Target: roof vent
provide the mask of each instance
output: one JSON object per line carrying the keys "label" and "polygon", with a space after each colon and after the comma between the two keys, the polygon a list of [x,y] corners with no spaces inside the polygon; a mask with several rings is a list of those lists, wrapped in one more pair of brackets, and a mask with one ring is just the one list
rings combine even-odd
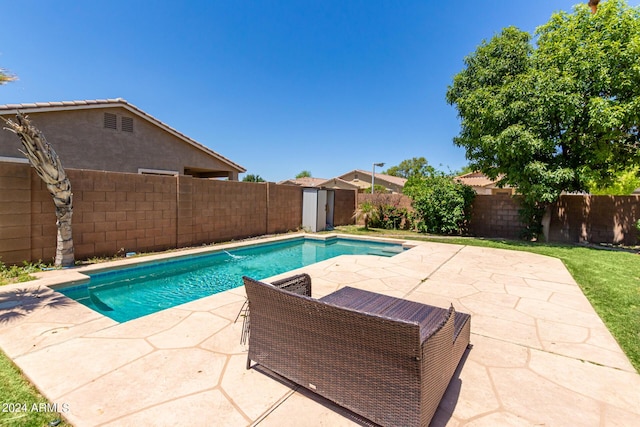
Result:
{"label": "roof vent", "polygon": [[121,119],[121,123],[122,131],[127,132],[133,133],[133,118],[131,117],[122,117]]}
{"label": "roof vent", "polygon": [[117,116],[114,114],[108,113],[104,113],[104,128],[117,130]]}

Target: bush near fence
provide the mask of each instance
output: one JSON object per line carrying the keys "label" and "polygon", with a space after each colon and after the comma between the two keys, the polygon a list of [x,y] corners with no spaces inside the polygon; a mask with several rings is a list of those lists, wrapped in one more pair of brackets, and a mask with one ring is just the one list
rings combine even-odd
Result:
{"label": "bush near fence", "polygon": [[[640,236],[634,224],[640,219],[640,195],[620,196],[562,195],[550,209],[548,238],[550,242],[638,245]],[[517,196],[497,194],[498,195],[476,195],[472,208],[472,215],[469,225],[469,234],[476,237],[519,239],[523,226],[518,215],[519,205]],[[385,203],[410,209],[411,199],[405,195],[397,194],[358,194],[358,206],[363,202]]]}
{"label": "bush near fence", "polygon": [[[165,176],[68,169],[67,173],[72,185],[74,208],[72,222],[76,259],[85,259],[97,256],[112,256],[119,253],[157,251],[298,230],[302,223],[302,188],[297,186],[202,179],[188,176]],[[55,255],[57,229],[53,201],[39,177],[28,164],[0,162],[0,260],[6,264],[52,260]],[[355,204],[355,191],[335,189],[334,225],[352,224]]]}

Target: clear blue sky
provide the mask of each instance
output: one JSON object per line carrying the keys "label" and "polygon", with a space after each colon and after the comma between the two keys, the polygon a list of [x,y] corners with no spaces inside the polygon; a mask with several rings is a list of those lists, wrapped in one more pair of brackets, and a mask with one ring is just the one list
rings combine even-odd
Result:
{"label": "clear blue sky", "polygon": [[18,76],[20,80],[0,87],[0,104],[115,98],[121,97],[270,182],[291,178],[304,169],[315,177],[330,178],[355,169],[370,170],[373,162],[386,162],[385,169],[405,159],[422,156],[440,170],[456,170],[467,164],[463,150],[454,146],[451,139],[460,131],[455,109],[445,102],[446,87],[463,67],[463,58],[506,26],[513,25],[531,33],[557,10],[571,11],[578,1],[464,0],[459,1],[289,0],[263,1],[164,1],[110,0],[106,2],[70,0],[45,1],[25,0],[3,2],[0,18],[0,66]]}

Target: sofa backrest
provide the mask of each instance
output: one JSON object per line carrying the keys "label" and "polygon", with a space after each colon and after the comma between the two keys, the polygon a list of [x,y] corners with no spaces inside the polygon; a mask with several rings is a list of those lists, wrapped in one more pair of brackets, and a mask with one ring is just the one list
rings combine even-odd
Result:
{"label": "sofa backrest", "polygon": [[248,358],[286,378],[382,425],[420,425],[427,425],[434,413],[451,377],[449,363],[453,341],[454,309],[444,310],[443,318],[431,323],[429,339],[421,341],[419,324],[361,312],[279,289],[271,285],[245,278],[245,287],[249,302],[251,324]]}
{"label": "sofa backrest", "polygon": [[[320,346],[320,335],[337,345],[357,345],[372,351],[403,354],[405,358],[420,358],[420,329],[417,323],[400,321],[369,314],[327,303],[309,297],[296,294],[253,279],[245,278],[245,288],[249,302],[251,321],[250,348],[253,338],[259,338],[262,334],[261,328],[267,328],[269,336],[277,330],[285,331],[288,336],[293,329],[298,333],[318,336],[318,342]],[[291,345],[296,347],[299,337],[291,337]],[[328,343],[321,343],[326,347]]]}

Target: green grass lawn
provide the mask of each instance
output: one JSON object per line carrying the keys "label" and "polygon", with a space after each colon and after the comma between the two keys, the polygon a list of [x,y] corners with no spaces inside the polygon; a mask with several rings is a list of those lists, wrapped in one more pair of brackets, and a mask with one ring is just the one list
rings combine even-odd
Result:
{"label": "green grass lawn", "polygon": [[337,231],[353,234],[362,234],[466,245],[524,251],[560,258],[619,344],[637,371],[640,372],[640,254],[625,251],[609,250],[576,245],[547,244],[504,240],[455,237],[442,237],[421,235],[413,232],[372,229],[368,232],[356,226],[337,227]]}
{"label": "green grass lawn", "polygon": [[[52,425],[69,426],[63,419],[59,412],[63,412],[68,408],[63,407],[63,402],[58,403],[55,406],[40,394],[30,382],[25,378],[14,364],[4,353],[0,352],[0,426],[31,427],[39,427]],[[42,363],[47,363],[44,359]]]}

